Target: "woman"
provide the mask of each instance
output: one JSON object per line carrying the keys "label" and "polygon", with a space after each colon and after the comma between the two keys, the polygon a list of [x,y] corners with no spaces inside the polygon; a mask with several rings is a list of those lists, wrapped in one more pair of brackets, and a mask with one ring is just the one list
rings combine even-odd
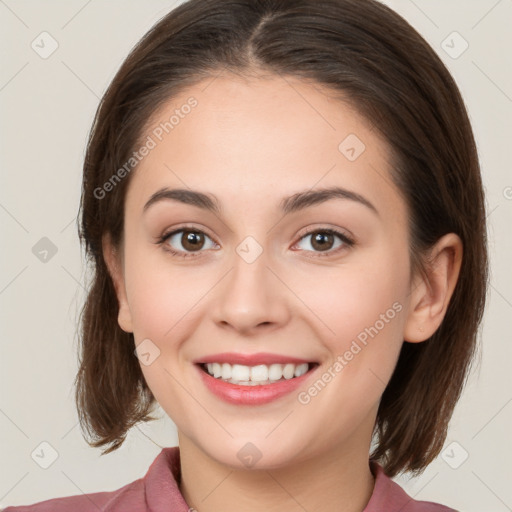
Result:
{"label": "woman", "polygon": [[441,452],[449,421],[472,359],[485,301],[487,262],[484,197],[473,134],[460,93],[444,65],[417,32],[395,13],[374,0],[239,0],[192,0],[177,7],[152,28],[129,55],[101,101],[87,147],[81,208],[81,236],[95,274],[82,315],[81,357],[76,396],[82,426],[92,446],[118,449],[132,425],[149,419],[157,401],[178,427],[179,447],[164,448],[144,477],[117,490],[50,500],[27,507],[7,507],[6,512],[29,510],[199,510],[313,510],[354,512],[454,510],[439,504],[414,500],[389,478],[406,471],[418,474]]}

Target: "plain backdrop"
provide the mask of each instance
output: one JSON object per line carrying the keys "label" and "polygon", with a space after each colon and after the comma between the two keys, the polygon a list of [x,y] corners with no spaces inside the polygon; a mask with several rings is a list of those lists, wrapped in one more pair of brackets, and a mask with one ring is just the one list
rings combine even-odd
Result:
{"label": "plain backdrop", "polygon": [[[0,371],[0,506],[23,504],[72,494],[114,490],[142,476],[163,446],[177,445],[175,424],[161,411],[162,420],[132,429],[122,449],[101,457],[100,450],[89,447],[80,434],[73,397],[73,382],[77,367],[77,318],[84,296],[85,269],[75,226],[81,185],[81,168],[86,139],[99,99],[131,48],[154,23],[177,4],[171,1],[81,0],[0,0],[1,68],[0,72],[1,146],[0,221],[1,225],[0,336],[2,353]],[[512,420],[511,356],[512,278],[512,174],[511,170],[512,110],[512,0],[387,0],[387,4],[406,18],[428,41],[453,73],[466,102],[478,143],[487,198],[492,273],[488,304],[481,334],[482,354],[452,418],[444,452],[419,478],[395,478],[415,499],[436,501],[466,512],[503,512],[512,510],[512,472],[510,468]],[[46,463],[35,456],[42,451],[47,454]]]}

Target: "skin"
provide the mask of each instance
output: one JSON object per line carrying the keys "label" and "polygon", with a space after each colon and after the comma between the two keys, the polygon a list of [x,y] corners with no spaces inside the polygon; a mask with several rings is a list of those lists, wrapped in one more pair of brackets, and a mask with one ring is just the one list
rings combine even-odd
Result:
{"label": "skin", "polygon": [[[151,365],[140,365],[151,391],[178,428],[182,477],[180,489],[189,505],[201,512],[286,511],[362,512],[372,495],[374,480],[368,461],[371,437],[381,395],[395,367],[402,343],[426,341],[440,326],[459,273],[462,251],[461,241],[454,233],[442,237],[432,251],[433,263],[426,279],[410,276],[408,212],[398,189],[391,183],[388,143],[347,103],[332,98],[321,88],[291,78],[269,77],[248,80],[226,75],[194,85],[161,107],[144,136],[193,96],[199,103],[138,165],[129,185],[125,205],[124,241],[118,249],[104,236],[104,254],[119,298],[119,325],[127,332],[133,332],[136,345],[148,338],[161,352]],[[396,302],[402,308],[307,405],[299,403],[296,395],[312,386],[311,380],[296,392],[262,406],[236,406],[211,395],[198,376],[192,360],[219,352],[267,352],[289,355],[320,362],[319,377],[348,349],[357,335],[376,322]],[[283,216],[278,201],[300,191],[337,185],[358,193],[373,204],[379,214],[353,200],[335,199]],[[221,205],[220,215],[171,200],[160,200],[143,213],[144,204],[161,187],[186,188],[216,195]],[[161,235],[185,224],[208,235],[195,253],[180,234],[162,244],[156,243]],[[313,235],[329,226],[349,235],[357,242],[351,248],[336,237],[322,251],[313,245]],[[350,134],[356,134],[367,149],[354,161],[349,161],[337,146]],[[264,252],[250,265],[235,250],[246,236],[252,236]],[[236,455],[250,441],[263,455],[254,467],[247,468]],[[166,244],[176,250],[197,255],[189,258],[174,256],[164,249]]]}

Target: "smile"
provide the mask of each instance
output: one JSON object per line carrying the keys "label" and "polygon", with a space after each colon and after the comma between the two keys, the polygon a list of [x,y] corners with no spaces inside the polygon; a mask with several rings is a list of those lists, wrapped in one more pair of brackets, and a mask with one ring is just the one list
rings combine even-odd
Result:
{"label": "smile", "polygon": [[292,363],[282,364],[273,364],[269,365],[261,364],[254,366],[249,366],[238,364],[234,364],[213,362],[202,364],[203,369],[210,375],[214,377],[233,384],[248,386],[266,385],[281,381],[300,377],[309,371],[314,363],[308,363],[296,364]]}
{"label": "smile", "polygon": [[231,404],[240,405],[262,405],[273,401],[290,394],[302,385],[315,374],[319,363],[275,363],[268,365],[261,364],[253,366],[247,366],[238,364],[218,363],[196,363],[195,366],[204,385],[213,395]]}

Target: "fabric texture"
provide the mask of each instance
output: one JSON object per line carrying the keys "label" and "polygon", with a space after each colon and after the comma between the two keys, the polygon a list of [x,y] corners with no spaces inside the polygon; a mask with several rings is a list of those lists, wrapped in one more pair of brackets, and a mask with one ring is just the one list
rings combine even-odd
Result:
{"label": "fabric texture", "polygon": [[[9,506],[0,512],[149,512],[193,512],[194,509],[188,506],[178,488],[181,475],[179,446],[164,448],[152,463],[145,476],[114,491],[85,494],[52,499],[26,506]],[[370,467],[375,479],[375,486],[370,500],[363,512],[456,512],[455,510],[433,502],[415,501],[395,482],[386,476],[381,466],[371,460]]]}

